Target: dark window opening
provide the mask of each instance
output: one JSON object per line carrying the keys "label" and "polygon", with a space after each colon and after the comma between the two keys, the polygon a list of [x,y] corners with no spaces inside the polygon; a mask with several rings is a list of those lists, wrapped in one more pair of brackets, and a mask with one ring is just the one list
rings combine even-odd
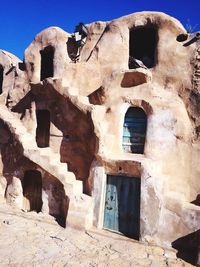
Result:
{"label": "dark window opening", "polygon": [[24,210],[29,211],[33,211],[40,212],[42,208],[42,179],[41,174],[39,171],[33,170],[29,170],[25,172],[23,183],[23,187],[24,205]]}
{"label": "dark window opening", "polygon": [[132,107],[130,108],[129,108],[125,115],[124,123],[123,128],[123,148],[124,152],[140,154],[144,154],[144,148],[146,135],[147,121],[147,117],[145,113],[142,108]]}
{"label": "dark window opening", "polygon": [[38,147],[44,148],[49,146],[50,128],[50,112],[47,110],[37,110],[36,113],[37,123],[36,136],[36,140]]}
{"label": "dark window opening", "polygon": [[49,77],[53,77],[54,73],[53,61],[54,57],[54,48],[51,46],[49,46],[40,51],[41,57],[41,80],[45,80],[44,79]]}
{"label": "dark window opening", "polygon": [[79,57],[78,52],[78,47],[77,43],[74,38],[68,38],[67,45],[67,49],[68,55],[73,62],[75,62],[78,58]]}
{"label": "dark window opening", "polygon": [[135,67],[135,59],[141,61],[147,68],[151,68],[155,66],[155,55],[157,43],[157,29],[153,27],[141,27],[143,28],[138,28],[130,30],[129,43],[129,69],[133,69],[137,67],[136,65]]}
{"label": "dark window opening", "polygon": [[3,74],[4,70],[1,64],[0,67],[0,95],[3,91]]}
{"label": "dark window opening", "polygon": [[188,34],[182,34],[178,35],[176,39],[178,42],[182,42],[187,40],[188,38]]}
{"label": "dark window opening", "polygon": [[26,70],[26,66],[24,62],[20,62],[18,63],[18,67],[21,71],[25,71]]}

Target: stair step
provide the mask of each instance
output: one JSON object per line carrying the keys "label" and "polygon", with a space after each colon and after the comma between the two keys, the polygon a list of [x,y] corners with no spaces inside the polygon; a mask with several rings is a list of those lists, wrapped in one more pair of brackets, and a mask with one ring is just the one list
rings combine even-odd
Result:
{"label": "stair step", "polygon": [[76,195],[70,200],[71,208],[75,211],[87,211],[92,208],[92,197],[89,196],[84,194],[80,194],[82,195]]}
{"label": "stair step", "polygon": [[59,169],[58,170],[60,174],[62,173],[63,174],[67,174],[65,173],[69,171],[68,170],[67,165],[59,165]]}
{"label": "stair step", "polygon": [[17,133],[17,136],[20,142],[26,146],[30,147],[37,148],[37,145],[34,139],[31,135],[18,135]]}
{"label": "stair step", "polygon": [[92,226],[93,222],[92,209],[87,211],[75,211],[69,208],[67,218],[67,224],[75,228],[84,229],[90,229]]}
{"label": "stair step", "polygon": [[73,181],[68,178],[70,177],[66,177],[66,178],[62,180],[62,181],[64,185],[65,190],[66,188],[66,193],[68,196],[68,191],[67,187],[71,185],[73,188],[72,190],[73,194],[69,197],[72,197],[74,195],[81,195],[83,191],[83,185],[82,181],[76,180]]}
{"label": "stair step", "polygon": [[50,147],[44,148],[38,148],[36,142],[35,137],[28,133],[26,127],[22,123],[19,118],[15,117],[10,111],[5,108],[0,107],[0,118],[6,122],[10,127],[12,132],[16,135],[18,139],[21,143],[24,149],[24,155],[32,161],[37,164],[47,172],[56,177],[62,182],[65,190],[66,195],[68,195],[70,199],[70,206],[67,221],[72,225],[81,227],[86,228],[92,225],[92,204],[91,197],[86,195],[82,194],[83,190],[83,182],[75,179],[76,178],[73,172],[69,172],[67,163],[60,162],[60,155],[54,152]]}
{"label": "stair step", "polygon": [[38,148],[39,151],[41,155],[48,155],[53,151],[49,148],[51,147],[47,147],[43,148]]}
{"label": "stair step", "polygon": [[[49,155],[50,162],[52,165],[56,165],[63,166],[61,162],[60,163],[60,159],[59,156],[57,154],[53,155],[55,154],[50,154],[52,155]],[[65,164],[66,166],[65,167],[67,168],[67,164]]]}
{"label": "stair step", "polygon": [[[19,133],[19,135],[23,135],[27,134],[27,130],[26,129],[21,127],[21,124],[20,127],[16,128],[18,127],[15,127],[15,132],[18,136]],[[14,128],[14,127],[13,126],[13,128]]]}

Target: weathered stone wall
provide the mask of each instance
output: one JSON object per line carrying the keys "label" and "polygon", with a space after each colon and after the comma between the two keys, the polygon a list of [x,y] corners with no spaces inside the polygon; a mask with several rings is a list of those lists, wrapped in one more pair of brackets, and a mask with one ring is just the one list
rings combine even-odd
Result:
{"label": "weathered stone wall", "polygon": [[[84,192],[92,195],[94,207],[94,226],[103,227],[106,181],[106,174],[120,175],[136,177],[141,180],[140,236],[141,240],[168,246],[176,239],[199,229],[199,222],[200,210],[199,206],[191,203],[200,194],[199,177],[200,173],[198,128],[199,124],[199,66],[199,49],[196,42],[184,47],[184,42],[178,42],[176,37],[187,32],[178,21],[162,13],[154,12],[140,12],[109,22],[97,22],[87,25],[88,33],[86,42],[80,51],[80,59],[75,63],[72,59],[72,54],[77,52],[77,47],[71,35],[56,27],[49,28],[38,34],[25,52],[25,71],[18,70],[18,76],[13,76],[3,84],[3,93],[4,99],[10,98],[12,104],[8,106],[21,121],[31,135],[35,138],[37,125],[36,110],[48,110],[50,114],[50,139],[49,146],[55,154],[59,154],[61,161],[67,163],[69,171],[73,172],[78,180],[83,181]],[[145,68],[129,69],[129,46],[130,30],[145,27],[152,27],[156,32],[155,66],[149,69]],[[147,129],[144,154],[140,155],[123,152],[122,140],[124,116],[129,107],[141,107],[147,115]],[[49,46],[54,47],[54,56],[53,63],[54,73],[53,77],[40,81],[41,65],[41,50]],[[49,206],[53,213],[59,210],[61,198],[56,197],[63,185],[52,184],[53,177],[48,172],[44,182],[44,199],[51,198],[54,193],[53,207]],[[13,188],[16,181],[14,177]],[[38,169],[40,164],[36,163]],[[195,63],[193,58],[195,54]]]}
{"label": "weathered stone wall", "polygon": [[26,72],[24,71],[25,67],[25,65],[15,56],[5,51],[1,50],[0,53],[0,64],[3,68],[3,76],[2,93],[0,97],[0,100],[2,104],[6,104],[10,108],[18,103],[18,102],[27,92],[29,88],[29,85]]}
{"label": "weathered stone wall", "polygon": [[[51,175],[35,164],[23,156],[23,149],[21,146],[14,133],[11,133],[7,125],[0,120],[1,125],[0,130],[0,139],[1,161],[0,170],[1,182],[2,186],[1,191],[1,196],[5,196],[7,203],[14,207],[21,209],[26,210],[27,207],[25,197],[23,193],[24,187],[24,176],[27,171],[33,171],[35,170],[41,172],[42,182],[41,194],[42,202],[42,212],[53,215],[57,218],[65,216],[66,218],[65,206],[68,205],[68,198],[65,194],[64,188],[62,183],[55,177]],[[38,192],[33,192],[33,196]],[[6,181],[5,183],[4,178]]]}

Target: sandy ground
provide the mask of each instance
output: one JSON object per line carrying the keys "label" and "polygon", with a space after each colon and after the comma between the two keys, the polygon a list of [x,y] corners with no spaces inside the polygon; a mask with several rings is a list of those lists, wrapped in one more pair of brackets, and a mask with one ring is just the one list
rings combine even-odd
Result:
{"label": "sandy ground", "polygon": [[121,235],[104,230],[99,230],[93,229],[88,231],[73,229],[69,227],[65,229],[61,227],[55,222],[53,217],[44,215],[42,213],[38,214],[33,212],[25,213],[21,211],[17,211],[3,204],[0,209],[0,267],[9,266],[15,267],[20,266],[28,267],[35,266],[37,267],[42,266],[46,267],[52,266],[56,266],[74,267],[79,266],[83,267],[108,266],[122,266],[147,267],[145,266],[158,267],[166,266],[173,267],[193,266],[176,258],[176,253],[172,250],[167,250],[154,246],[149,246],[127,238]]}

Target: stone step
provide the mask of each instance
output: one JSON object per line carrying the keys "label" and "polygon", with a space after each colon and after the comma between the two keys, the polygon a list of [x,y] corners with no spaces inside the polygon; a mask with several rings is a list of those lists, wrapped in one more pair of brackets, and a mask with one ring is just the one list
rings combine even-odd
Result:
{"label": "stone step", "polygon": [[[12,128],[14,129],[16,135],[23,135],[27,134],[27,130],[25,128],[25,126],[24,128],[21,124],[19,128],[19,126],[17,128],[17,126]],[[17,125],[18,125],[20,124],[16,122],[16,126]],[[15,124],[13,124],[11,125],[15,125]]]}
{"label": "stone step", "polygon": [[89,196],[85,194],[80,194],[82,195],[76,195],[72,198],[70,203],[71,207],[73,210],[74,211],[87,211],[91,209],[92,207],[92,197]]}
{"label": "stone step", "polygon": [[58,153],[54,153],[50,148],[38,148],[36,142],[35,137],[30,134],[19,119],[14,116],[10,111],[5,108],[0,107],[0,118],[7,123],[10,127],[12,132],[16,135],[18,139],[21,143],[24,149],[24,155],[39,166],[52,175],[58,178],[62,183],[64,187],[66,195],[70,198],[69,209],[67,219],[67,223],[75,227],[81,227],[85,229],[92,227],[92,217],[91,215],[93,210],[92,205],[92,200],[89,196],[82,194],[83,190],[83,182],[76,179],[74,173],[68,171],[67,163],[60,162],[60,156]]}
{"label": "stone step", "polygon": [[70,199],[69,210],[68,209],[67,223],[68,225],[77,228],[88,229],[92,227],[93,221],[93,208],[92,197],[89,196],[84,194],[80,194],[82,195],[75,195],[74,197]]}
{"label": "stone step", "polygon": [[41,155],[48,155],[53,151],[49,148],[51,147],[47,147],[43,148],[38,148],[39,151]]}
{"label": "stone step", "polygon": [[90,211],[84,212],[86,211],[76,211],[70,210],[68,211],[67,220],[67,225],[78,229],[90,229],[92,226],[93,222],[92,210]]}
{"label": "stone step", "polygon": [[71,199],[74,195],[80,195],[83,191],[83,185],[81,181],[76,180],[72,180],[70,176],[71,176],[71,174],[69,171],[65,176],[64,178],[62,175],[58,177],[57,175],[57,177],[60,181],[63,184],[66,195]]}
{"label": "stone step", "polygon": [[65,172],[69,170],[68,169],[67,163],[64,163],[60,162],[60,156],[59,154],[54,152],[48,147],[49,148],[40,148],[40,155],[43,157],[47,156],[49,160],[49,164],[50,164],[54,166],[59,166],[59,168],[60,170]]}

